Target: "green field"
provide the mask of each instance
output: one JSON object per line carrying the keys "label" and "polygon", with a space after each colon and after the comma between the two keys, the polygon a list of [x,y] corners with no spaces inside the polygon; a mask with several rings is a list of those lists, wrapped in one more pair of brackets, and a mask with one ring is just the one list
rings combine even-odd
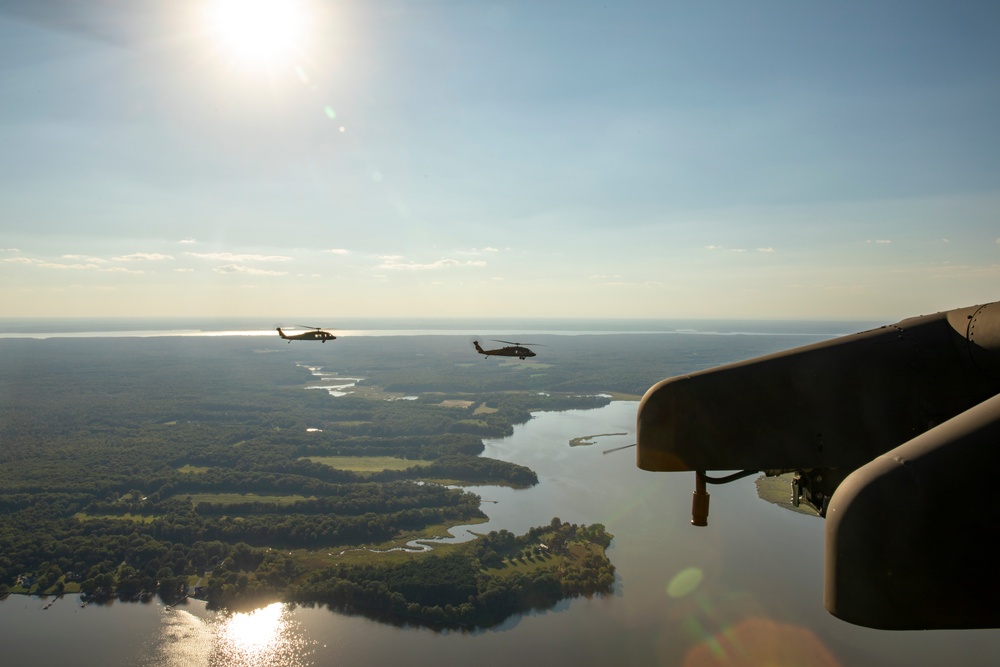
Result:
{"label": "green field", "polygon": [[421,467],[430,465],[432,461],[406,459],[397,457],[385,456],[312,456],[305,459],[341,470],[370,473],[371,472],[380,472],[384,470],[403,470],[417,466]]}
{"label": "green field", "polygon": [[130,513],[120,514],[89,514],[85,512],[78,512],[73,517],[81,521],[97,519],[115,519],[125,521],[130,521],[140,523],[150,523],[158,517],[154,515],[134,515]]}
{"label": "green field", "polygon": [[177,497],[188,499],[195,505],[203,502],[212,504],[227,505],[258,502],[276,504],[282,506],[290,505],[296,502],[309,500],[314,498],[301,495],[282,495],[223,493],[208,493],[204,494],[186,494]]}

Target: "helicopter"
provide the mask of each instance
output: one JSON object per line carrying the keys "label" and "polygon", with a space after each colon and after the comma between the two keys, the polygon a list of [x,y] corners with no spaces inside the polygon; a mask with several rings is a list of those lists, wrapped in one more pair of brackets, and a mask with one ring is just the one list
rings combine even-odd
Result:
{"label": "helicopter", "polygon": [[[523,360],[527,357],[533,357],[537,355],[534,352],[520,343],[495,339],[496,342],[506,343],[509,345],[502,348],[490,350],[483,349],[477,341],[472,341],[477,352],[485,356],[502,356],[517,357]],[[529,343],[529,345],[534,345],[534,343]]]}
{"label": "helicopter", "polygon": [[286,335],[279,326],[277,332],[281,338],[287,340],[289,343],[293,340],[318,340],[324,343],[328,340],[335,340],[337,337],[319,327],[311,327],[303,325],[296,325],[312,330],[300,334]]}

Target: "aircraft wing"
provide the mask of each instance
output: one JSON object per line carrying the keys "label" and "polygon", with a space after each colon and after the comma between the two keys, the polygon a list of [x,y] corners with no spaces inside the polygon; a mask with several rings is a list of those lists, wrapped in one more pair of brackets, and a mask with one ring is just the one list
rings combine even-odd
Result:
{"label": "aircraft wing", "polygon": [[[707,519],[706,471],[797,471],[795,493],[827,517],[826,608],[842,619],[875,628],[1000,627],[1000,570],[973,551],[981,544],[1000,543],[1000,529],[991,512],[991,486],[982,478],[1000,458],[1000,302],[911,318],[881,328],[659,382],[645,393],[637,415],[637,466],[660,472],[696,471],[695,509],[702,515],[699,526]],[[936,601],[932,606],[915,604],[916,598]],[[986,614],[983,595],[995,609]]]}

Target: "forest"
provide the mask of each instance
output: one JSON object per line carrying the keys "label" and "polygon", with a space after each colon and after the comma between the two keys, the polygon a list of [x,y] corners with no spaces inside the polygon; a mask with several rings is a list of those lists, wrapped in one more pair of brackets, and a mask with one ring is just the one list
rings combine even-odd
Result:
{"label": "forest", "polygon": [[[344,340],[325,346],[236,338],[68,338],[0,340],[0,593],[55,594],[81,592],[94,601],[113,596],[127,601],[157,594],[169,602],[189,593],[228,607],[264,599],[322,603],[438,624],[484,624],[561,597],[609,590],[613,568],[602,551],[556,550],[562,543],[599,544],[605,539],[585,530],[562,537],[554,525],[543,554],[528,545],[517,556],[483,536],[468,544],[373,558],[380,551],[447,532],[448,526],[484,521],[478,496],[463,489],[469,485],[505,485],[523,489],[538,482],[534,472],[524,466],[480,456],[484,438],[508,435],[536,411],[596,408],[637,387],[610,379],[602,386],[600,364],[588,375],[557,357],[544,363],[479,359],[455,337]],[[408,579],[439,580],[419,568],[452,573],[457,587],[415,589]],[[339,397],[323,388],[351,377],[356,385]]]}
{"label": "forest", "polygon": [[323,603],[337,609],[371,612],[441,626],[488,626],[497,624],[512,614],[529,610],[551,608],[562,598],[608,593],[613,589],[615,568],[604,553],[612,538],[601,524],[582,526],[561,522],[556,516],[549,525],[536,527],[519,537],[505,530],[493,531],[442,556],[434,555],[390,565],[342,565],[314,572],[292,590],[292,600],[308,603]]}

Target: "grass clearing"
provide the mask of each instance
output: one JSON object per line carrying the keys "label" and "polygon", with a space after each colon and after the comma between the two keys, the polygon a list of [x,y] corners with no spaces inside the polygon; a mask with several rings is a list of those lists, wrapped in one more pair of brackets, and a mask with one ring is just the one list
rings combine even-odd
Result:
{"label": "grass clearing", "polygon": [[342,390],[346,395],[350,395],[371,400],[398,400],[408,395],[400,392],[386,392],[382,387],[362,384],[344,388]]}
{"label": "grass clearing", "polygon": [[467,408],[474,404],[474,401],[469,400],[451,399],[442,400],[438,405],[445,407]]}
{"label": "grass clearing", "polygon": [[485,571],[503,577],[517,577],[540,570],[561,570],[569,564],[581,562],[589,555],[604,555],[604,550],[599,544],[575,542],[567,546],[567,553],[558,555],[547,551],[533,554],[530,558],[515,557],[505,559],[502,568],[489,568]]}
{"label": "grass clearing", "polygon": [[405,459],[397,457],[385,456],[314,456],[305,458],[311,461],[325,465],[335,469],[366,473],[375,472],[380,472],[384,470],[403,470],[414,467],[422,467],[430,465],[431,461]]}
{"label": "grass clearing", "polygon": [[643,397],[642,395],[632,394],[620,392],[615,392],[601,392],[610,396],[612,401],[640,401]]}
{"label": "grass clearing", "polygon": [[174,497],[188,499],[195,505],[202,502],[221,505],[229,505],[258,502],[276,504],[280,506],[286,506],[301,501],[312,500],[316,498],[299,495],[273,495],[226,493],[219,493],[215,494],[182,494]]}
{"label": "grass clearing", "polygon": [[88,514],[84,512],[74,514],[74,518],[80,521],[84,521],[100,519],[109,519],[134,522],[147,524],[152,522],[160,516],[156,515],[134,515],[130,513],[120,514]]}
{"label": "grass clearing", "polygon": [[[404,562],[410,559],[431,554],[442,556],[459,549],[467,548],[468,542],[453,544],[433,543],[430,550],[418,551],[403,549],[407,543],[416,540],[424,540],[431,541],[437,538],[456,536],[452,531],[453,524],[436,524],[419,530],[404,533],[395,538],[382,543],[350,546],[338,546],[317,550],[296,549],[286,553],[297,563],[312,571],[337,564],[390,564]],[[486,522],[488,518],[470,520],[468,525]]]}

